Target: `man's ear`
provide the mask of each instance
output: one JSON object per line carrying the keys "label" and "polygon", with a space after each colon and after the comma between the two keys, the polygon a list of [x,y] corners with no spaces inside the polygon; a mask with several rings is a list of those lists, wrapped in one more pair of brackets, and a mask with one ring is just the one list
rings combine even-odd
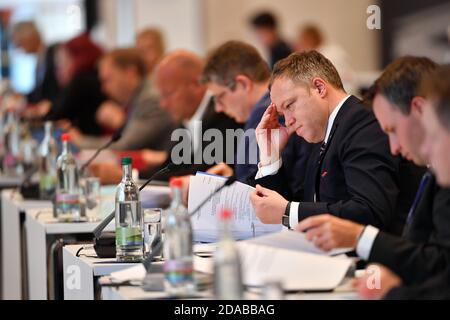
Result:
{"label": "man's ear", "polygon": [[320,97],[324,98],[327,94],[327,87],[326,83],[323,79],[319,78],[314,78],[312,81],[313,86],[313,90],[316,90],[318,93]]}
{"label": "man's ear", "polygon": [[251,79],[244,75],[237,75],[235,78],[236,86],[241,85],[244,90],[248,92],[252,87],[253,85],[253,83]]}
{"label": "man's ear", "polygon": [[417,115],[421,117],[423,113],[423,108],[425,103],[425,99],[422,97],[418,96],[414,96],[411,101],[411,112],[413,115]]}

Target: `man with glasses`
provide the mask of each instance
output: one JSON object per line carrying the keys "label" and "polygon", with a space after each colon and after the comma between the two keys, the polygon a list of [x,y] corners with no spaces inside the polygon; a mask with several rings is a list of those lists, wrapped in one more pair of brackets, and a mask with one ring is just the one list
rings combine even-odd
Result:
{"label": "man with glasses", "polygon": [[[217,112],[223,112],[239,123],[244,123],[244,135],[239,139],[234,172],[239,181],[247,182],[247,177],[257,172],[258,150],[254,132],[264,112],[271,102],[268,88],[270,73],[268,65],[262,58],[255,48],[248,44],[238,41],[230,41],[215,49],[208,57],[201,81],[206,84],[215,98],[216,103],[215,107]],[[304,170],[307,157],[311,146],[299,137],[292,137],[285,152],[286,165],[300,174],[289,182],[293,188],[297,188],[302,183]],[[223,163],[208,170],[213,173],[228,176],[233,174],[233,170],[227,165]]]}

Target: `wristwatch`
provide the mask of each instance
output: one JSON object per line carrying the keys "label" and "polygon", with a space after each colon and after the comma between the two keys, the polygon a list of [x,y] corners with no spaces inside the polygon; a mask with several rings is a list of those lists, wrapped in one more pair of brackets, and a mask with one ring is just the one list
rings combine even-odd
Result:
{"label": "wristwatch", "polygon": [[288,203],[285,210],[284,215],[282,217],[282,225],[290,229],[290,212],[291,202],[288,202]]}

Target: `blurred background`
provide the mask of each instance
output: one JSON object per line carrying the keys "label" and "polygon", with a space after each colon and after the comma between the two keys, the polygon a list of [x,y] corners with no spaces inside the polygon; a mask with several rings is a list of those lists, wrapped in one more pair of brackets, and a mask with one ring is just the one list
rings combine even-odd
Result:
{"label": "blurred background", "polygon": [[[148,27],[155,27],[161,30],[164,36],[167,49],[186,48],[203,55],[212,48],[230,39],[244,40],[257,46],[268,60],[268,54],[252,30],[250,20],[257,12],[268,11],[276,16],[281,36],[294,48],[302,26],[314,25],[321,31],[324,43],[342,48],[357,81],[370,81],[380,69],[395,57],[407,54],[426,55],[441,63],[450,61],[450,3],[444,0],[410,1],[340,0],[333,1],[321,0],[226,0],[11,0],[0,0],[1,25],[0,29],[1,45],[1,77],[10,77],[14,90],[24,93],[29,92],[34,86],[34,71],[37,61],[36,54],[27,53],[15,47],[10,40],[8,33],[11,26],[21,21],[34,21],[46,45],[63,42],[85,31],[89,31],[92,38],[106,50],[118,47],[132,46],[139,31]],[[370,30],[367,26],[368,6],[377,4],[381,10],[381,29]]]}

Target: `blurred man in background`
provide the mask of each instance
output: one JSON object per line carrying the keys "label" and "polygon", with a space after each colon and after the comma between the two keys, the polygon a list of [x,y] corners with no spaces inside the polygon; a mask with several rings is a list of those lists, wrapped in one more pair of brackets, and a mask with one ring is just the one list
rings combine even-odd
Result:
{"label": "blurred man in background", "polygon": [[[101,61],[99,69],[102,88],[105,94],[123,107],[127,118],[121,129],[122,138],[111,147],[116,150],[135,150],[145,148],[151,148],[157,150],[165,150],[172,131],[176,126],[166,111],[160,108],[158,98],[151,89],[147,75],[145,63],[137,50],[133,49],[117,49],[105,55]],[[97,138],[82,135],[78,132],[71,131],[72,141],[81,148],[96,149],[110,139],[109,137]]]}
{"label": "blurred man in background", "polygon": [[268,52],[269,54],[269,63],[271,70],[275,63],[280,60],[288,56],[292,51],[290,47],[282,38],[279,31],[278,26],[278,22],[276,18],[273,13],[269,12],[261,12],[253,17],[250,22],[252,27],[255,32],[258,39]]}
{"label": "blurred man in background", "polygon": [[144,60],[146,65],[147,73],[151,76],[155,68],[158,63],[162,58],[165,52],[165,43],[164,38],[162,33],[159,29],[155,28],[147,28],[138,33],[136,37],[136,47],[139,51],[142,56]]}
{"label": "blurred man in background", "polygon": [[355,75],[350,63],[350,58],[343,48],[334,43],[332,44],[327,42],[323,33],[319,26],[312,24],[307,24],[300,27],[298,33],[296,41],[294,45],[295,51],[299,52],[312,50],[316,50],[321,53],[331,61],[340,75],[345,89],[349,92],[355,91],[354,90]]}
{"label": "blurred man in background", "polygon": [[14,25],[12,29],[12,40],[16,47],[21,49],[28,54],[33,54],[37,56],[37,63],[35,75],[35,88],[26,96],[29,103],[34,104],[44,100],[53,101],[57,95],[59,90],[59,87],[56,76],[55,58],[57,45],[55,44],[47,47],[43,41],[41,35],[33,21],[24,21]]}
{"label": "blurred man in background", "polygon": [[[136,35],[136,41],[135,46],[145,63],[148,80],[148,85],[152,91],[153,90],[152,77],[155,66],[162,58],[165,52],[165,45],[162,32],[156,28],[148,28],[143,30]],[[96,118],[97,122],[107,129],[111,133],[121,128],[125,123],[126,119],[126,115],[123,108],[113,100],[109,100],[101,105],[96,114]]]}
{"label": "blurred man in background", "polygon": [[[225,129],[235,129],[241,127],[234,120],[221,113],[216,113],[214,100],[211,93],[207,91],[207,87],[199,82],[204,66],[203,60],[194,53],[184,50],[179,50],[170,53],[162,59],[155,69],[155,87],[159,94],[161,107],[167,111],[176,123],[181,123],[180,127],[189,131],[190,149],[174,151],[178,141],[172,141],[170,136],[160,141],[171,145],[164,151],[158,151],[153,148],[147,148],[140,151],[140,161],[145,163],[146,169],[141,172],[142,176],[149,176],[163,166],[172,161],[188,158],[189,162],[182,165],[176,170],[175,174],[184,175],[206,170],[214,164],[206,163],[202,156],[202,152],[212,141],[204,141],[202,133],[211,128],[217,129],[225,136]],[[105,166],[94,168],[94,174],[98,176],[104,181],[115,183],[120,179],[121,170],[119,165]],[[202,161],[194,161],[198,157]],[[168,177],[160,177],[161,180]]]}

